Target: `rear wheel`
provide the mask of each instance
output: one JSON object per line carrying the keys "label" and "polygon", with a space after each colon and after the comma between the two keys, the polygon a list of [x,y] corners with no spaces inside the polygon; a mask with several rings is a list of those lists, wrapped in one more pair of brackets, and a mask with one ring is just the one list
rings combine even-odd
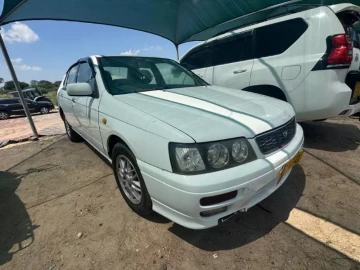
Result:
{"label": "rear wheel", "polygon": [[149,215],[152,211],[152,204],[151,199],[140,171],[136,162],[136,159],[132,152],[124,145],[118,142],[114,147],[112,154],[112,161],[113,169],[117,184],[124,199],[131,209],[141,216]]}
{"label": "rear wheel", "polygon": [[65,117],[64,120],[65,128],[68,138],[71,140],[69,141],[75,142],[79,142],[83,141],[83,138],[76,132],[75,132],[67,121]]}
{"label": "rear wheel", "polygon": [[10,114],[8,112],[4,111],[0,111],[0,120],[4,120],[9,118],[10,116]]}
{"label": "rear wheel", "polygon": [[39,111],[40,111],[41,114],[48,114],[49,112],[49,108],[45,107],[41,107]]}

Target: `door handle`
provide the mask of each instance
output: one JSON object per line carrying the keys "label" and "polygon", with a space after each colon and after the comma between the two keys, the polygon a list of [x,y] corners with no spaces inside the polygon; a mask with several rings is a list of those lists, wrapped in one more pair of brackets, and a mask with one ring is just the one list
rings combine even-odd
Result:
{"label": "door handle", "polygon": [[200,74],[196,74],[197,76],[202,77],[204,76]]}
{"label": "door handle", "polygon": [[73,100],[71,101],[75,103],[75,98],[70,99]]}
{"label": "door handle", "polygon": [[247,71],[247,69],[243,69],[241,70],[237,70],[233,71],[233,74],[238,74],[243,73]]}

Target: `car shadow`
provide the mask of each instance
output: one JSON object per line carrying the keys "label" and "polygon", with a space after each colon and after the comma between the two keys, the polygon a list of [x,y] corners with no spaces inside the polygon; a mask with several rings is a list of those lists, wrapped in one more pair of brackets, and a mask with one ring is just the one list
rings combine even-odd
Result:
{"label": "car shadow", "polygon": [[360,135],[359,128],[355,125],[343,123],[339,123],[329,122],[321,121],[323,122],[308,122],[300,123],[304,131],[305,141],[303,147],[332,152],[341,152],[351,150],[356,150],[360,142]]}
{"label": "car shadow", "polygon": [[0,266],[12,260],[13,255],[31,245],[34,241],[34,234],[33,232],[38,226],[32,224],[30,217],[24,204],[16,193],[15,193],[21,182],[21,176],[13,173],[0,171]]}
{"label": "car shadow", "polygon": [[266,199],[244,213],[237,214],[227,221],[215,227],[208,229],[199,231],[188,229],[176,224],[169,228],[170,232],[192,245],[200,249],[208,251],[227,250],[237,248],[248,244],[264,236],[274,229],[278,224],[288,219],[289,213],[297,204],[303,194],[305,186],[305,173],[300,165],[296,165],[293,169],[289,177],[280,188]]}

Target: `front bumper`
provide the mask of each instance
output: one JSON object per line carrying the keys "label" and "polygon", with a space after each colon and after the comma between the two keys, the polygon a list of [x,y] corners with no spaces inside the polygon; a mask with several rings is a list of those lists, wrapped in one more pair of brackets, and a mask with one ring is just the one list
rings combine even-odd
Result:
{"label": "front bumper", "polygon": [[[225,170],[204,174],[188,176],[176,174],[160,169],[139,160],[137,161],[149,193],[152,199],[153,205],[153,210],[183,226],[194,229],[203,229],[216,226],[222,218],[239,211],[244,211],[258,203],[270,195],[282,185],[290,173],[290,171],[285,175],[279,184],[277,184],[280,171],[285,164],[301,150],[304,142],[303,131],[298,124],[295,136],[289,144],[280,150],[274,153],[249,163]],[[200,199],[230,192],[236,190],[237,194],[235,198],[219,203],[203,207],[200,203]],[[200,212],[219,208],[225,206],[227,207],[226,211],[207,217],[201,217]],[[253,140],[249,140],[252,145],[256,145]]]}

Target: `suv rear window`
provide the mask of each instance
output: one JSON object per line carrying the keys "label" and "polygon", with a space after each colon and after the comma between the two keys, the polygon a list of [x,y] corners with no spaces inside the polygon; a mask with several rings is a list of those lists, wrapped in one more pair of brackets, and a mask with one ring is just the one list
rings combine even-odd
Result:
{"label": "suv rear window", "polygon": [[255,58],[259,58],[271,56],[281,54],[287,50],[290,46],[296,42],[299,38],[306,30],[308,26],[304,20],[300,18],[289,20],[261,27],[255,29]]}

